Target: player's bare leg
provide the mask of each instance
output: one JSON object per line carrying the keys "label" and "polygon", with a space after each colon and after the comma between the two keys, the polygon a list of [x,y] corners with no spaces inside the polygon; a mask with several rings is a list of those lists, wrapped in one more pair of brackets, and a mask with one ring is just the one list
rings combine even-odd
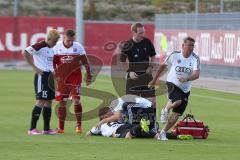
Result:
{"label": "player's bare leg", "polygon": [[176,101],[173,103],[169,100],[167,104],[161,111],[161,113],[160,122],[164,124],[167,122],[168,116],[170,109],[172,109],[177,107],[182,104],[180,103],[183,101],[180,100]]}
{"label": "player's bare leg", "polygon": [[162,130],[161,130],[159,138],[161,140],[168,140],[166,137],[166,133],[170,128],[174,126],[178,119],[180,115],[181,114],[177,113],[173,112],[166,124]]}
{"label": "player's bare leg", "polygon": [[130,132],[131,131],[127,132],[126,136],[124,137],[127,139],[132,139],[132,136]]}

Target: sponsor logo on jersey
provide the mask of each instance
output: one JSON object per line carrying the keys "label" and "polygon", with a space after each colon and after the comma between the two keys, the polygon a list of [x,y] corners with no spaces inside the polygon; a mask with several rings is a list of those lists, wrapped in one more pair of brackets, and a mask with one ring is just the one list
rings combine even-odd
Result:
{"label": "sponsor logo on jersey", "polygon": [[47,57],[48,62],[49,61],[53,61],[53,57]]}
{"label": "sponsor logo on jersey", "polygon": [[65,56],[61,57],[61,62],[64,63],[71,63],[73,60],[74,59],[73,56]]}
{"label": "sponsor logo on jersey", "polygon": [[190,73],[192,72],[190,68],[178,66],[176,66],[175,71],[177,72]]}

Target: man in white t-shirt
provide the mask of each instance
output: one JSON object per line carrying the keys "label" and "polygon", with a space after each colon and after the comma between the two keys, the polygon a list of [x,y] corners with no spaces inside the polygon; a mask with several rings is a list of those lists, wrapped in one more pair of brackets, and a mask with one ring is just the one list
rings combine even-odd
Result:
{"label": "man in white t-shirt", "polygon": [[[50,124],[52,100],[53,99],[55,98],[54,83],[53,74],[52,76],[53,68],[53,47],[57,42],[60,36],[57,30],[53,29],[48,32],[46,40],[41,41],[27,47],[22,53],[27,62],[33,69],[35,71],[34,82],[36,98],[36,102],[35,105],[32,110],[31,126],[29,131],[28,132],[29,135],[50,134],[56,134],[56,132],[55,131],[50,129]],[[43,116],[44,122],[44,131],[42,132],[38,131],[37,128],[37,124],[41,111]]]}
{"label": "man in white t-shirt", "polygon": [[99,127],[100,126],[104,123],[119,121],[124,121],[124,119],[125,113],[124,115],[123,110],[128,110],[123,108],[126,107],[124,106],[131,104],[131,105],[133,104],[142,108],[148,108],[152,107],[152,102],[147,99],[138,96],[127,94],[129,95],[122,96],[122,97],[117,99],[113,101],[112,102],[109,107],[112,110],[113,114],[113,115],[107,118],[103,118],[98,124],[97,126]]}
{"label": "man in white t-shirt", "polygon": [[[169,100],[165,107],[162,109],[161,114],[160,120],[162,123],[166,123],[163,129],[161,130],[159,138],[161,140],[168,140],[166,137],[166,133],[177,121],[179,116],[181,116],[185,110],[188,103],[188,98],[190,94],[191,86],[191,81],[198,79],[200,74],[200,60],[198,56],[193,52],[195,41],[192,37],[185,37],[182,46],[182,51],[175,51],[167,57],[163,64],[161,64],[153,80],[149,83],[149,87],[154,87],[156,83],[159,76],[166,68],[170,70],[167,77],[167,82],[166,82],[168,90],[168,96]],[[172,110],[172,115],[168,120],[168,114],[171,108]]]}

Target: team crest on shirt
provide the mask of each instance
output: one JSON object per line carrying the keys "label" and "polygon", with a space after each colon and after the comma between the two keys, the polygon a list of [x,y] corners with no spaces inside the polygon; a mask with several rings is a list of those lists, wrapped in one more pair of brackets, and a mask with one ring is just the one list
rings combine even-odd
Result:
{"label": "team crest on shirt", "polygon": [[182,62],[181,61],[179,58],[177,61],[178,64]]}
{"label": "team crest on shirt", "polygon": [[135,54],[134,57],[137,58],[138,56],[138,54]]}
{"label": "team crest on shirt", "polygon": [[77,52],[77,48],[73,48],[73,52]]}

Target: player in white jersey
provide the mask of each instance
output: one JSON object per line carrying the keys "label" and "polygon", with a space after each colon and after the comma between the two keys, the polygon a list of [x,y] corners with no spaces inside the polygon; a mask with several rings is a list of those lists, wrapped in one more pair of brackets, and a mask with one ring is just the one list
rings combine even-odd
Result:
{"label": "player in white jersey", "polygon": [[[110,131],[108,132],[115,131],[113,132],[115,136],[116,137],[127,138],[135,137],[139,138],[143,137],[147,138],[148,137],[154,137],[157,133],[157,128],[155,119],[155,115],[156,109],[152,107],[152,102],[147,99],[133,95],[126,95],[122,97],[115,100],[111,103],[109,107],[102,108],[99,113],[100,121],[96,126],[96,128],[100,132],[102,132],[102,129],[107,129]],[[123,123],[125,124],[121,126],[117,126],[119,127],[114,129],[113,131],[109,125],[113,122]]]}
{"label": "player in white jersey", "polygon": [[[110,107],[105,107],[100,109],[98,114],[100,119],[101,125],[98,124],[98,125],[94,127],[88,132],[87,133],[88,136],[95,135],[99,135],[108,137],[123,138],[131,138],[135,137],[139,138],[141,137],[148,138],[146,137],[152,138],[157,134],[156,130],[152,129],[149,132],[150,121],[143,120],[141,114],[143,113],[140,111],[144,110],[144,115],[147,115],[146,111],[151,111],[150,115],[152,114],[155,118],[155,108],[149,107],[152,105],[150,101],[143,98],[134,96],[130,96],[131,98],[133,97],[134,99],[126,98],[130,95],[126,95],[124,100],[122,99],[123,97],[116,100],[111,103]],[[120,114],[120,116],[117,120],[109,122],[106,121],[110,120],[114,120],[111,118],[116,116],[116,112]],[[129,119],[139,119],[138,122],[134,121],[135,120],[130,121]],[[124,116],[129,117],[124,120],[123,119]],[[137,110],[139,112],[133,112]],[[152,120],[155,122],[155,119]],[[139,122],[140,120],[141,118],[141,122]]]}
{"label": "player in white jersey", "polygon": [[126,108],[124,108],[126,105],[133,104],[137,107],[146,108],[151,108],[152,106],[152,102],[147,99],[138,96],[127,94],[129,95],[122,96],[122,97],[115,100],[110,104],[109,108],[112,110],[113,114],[113,115],[107,118],[102,119],[97,125],[98,127],[105,123],[119,121],[124,121],[124,116],[125,116],[123,112]]}
{"label": "player in white jersey", "polygon": [[[179,116],[181,116],[185,110],[188,102],[188,98],[190,94],[191,86],[191,81],[198,79],[200,74],[200,60],[198,56],[193,52],[195,41],[192,37],[186,37],[182,45],[182,51],[174,52],[168,56],[163,64],[161,64],[153,80],[149,83],[149,87],[155,86],[157,80],[160,75],[166,68],[170,70],[167,77],[168,96],[169,100],[165,107],[162,109],[161,114],[160,120],[162,123],[166,123],[163,129],[161,130],[159,140],[167,140],[166,136],[166,132],[177,122]],[[172,115],[168,120],[168,114],[170,109],[172,109]]]}
{"label": "player in white jersey", "polygon": [[[53,51],[52,47],[55,45],[58,40],[60,36],[57,30],[53,29],[51,30],[50,30],[45,41],[41,41],[26,48],[22,53],[28,64],[33,68],[36,73],[35,72],[34,82],[36,98],[36,102],[34,107],[32,111],[31,126],[29,131],[28,132],[29,135],[48,134],[55,134],[56,132],[50,129],[51,107],[52,103],[52,99],[56,98],[55,97],[54,86],[54,82],[52,74],[53,70]],[[41,113],[41,111],[42,111],[44,122],[44,131],[42,132],[38,131],[37,128],[37,122]]]}
{"label": "player in white jersey", "polygon": [[94,127],[87,133],[88,136],[93,135],[99,135],[107,137],[119,137],[119,134],[116,133],[119,127],[123,126],[124,125],[123,123],[115,122],[108,122],[110,123],[106,123],[102,124],[100,128]]}
{"label": "player in white jersey", "polygon": [[[116,137],[115,134],[117,130],[120,126],[124,125],[124,123],[120,121],[115,121],[113,122],[104,123],[100,126],[96,126],[92,127],[93,128],[89,131],[87,133],[88,136],[95,135],[99,135],[109,137]],[[114,111],[112,110],[108,107],[104,107],[99,110],[98,115],[100,119],[100,120],[110,117],[114,114]]]}
{"label": "player in white jersey", "polygon": [[[134,138],[153,138],[157,139],[160,135],[160,134],[155,127],[151,127],[151,124],[145,119],[141,119],[140,123],[135,123],[129,124],[128,120],[124,123],[119,121],[104,123],[99,127],[95,126],[90,129],[86,134],[88,136],[101,136],[119,138],[125,138],[129,139]],[[140,116],[136,118],[141,118],[140,114],[141,109],[145,110],[144,113],[145,115],[148,114],[148,115],[155,114],[155,108],[149,107],[145,108],[145,107],[142,108],[139,105],[135,106],[134,103],[134,99],[132,102],[128,102],[128,107],[129,107],[133,108],[132,113],[136,113]],[[99,115],[100,120],[108,118],[114,115],[114,111],[110,108],[108,107],[104,107],[99,110],[98,116]],[[171,132],[166,134],[167,138],[172,139],[186,139],[187,141],[187,136],[181,137]],[[124,114],[124,103],[122,103],[123,113],[121,114]],[[146,113],[146,110],[149,110],[149,108],[151,112]],[[128,117],[133,116],[134,118],[134,115],[128,115]],[[155,119],[152,120],[155,122]],[[136,111],[137,108],[137,112],[133,112]]]}

